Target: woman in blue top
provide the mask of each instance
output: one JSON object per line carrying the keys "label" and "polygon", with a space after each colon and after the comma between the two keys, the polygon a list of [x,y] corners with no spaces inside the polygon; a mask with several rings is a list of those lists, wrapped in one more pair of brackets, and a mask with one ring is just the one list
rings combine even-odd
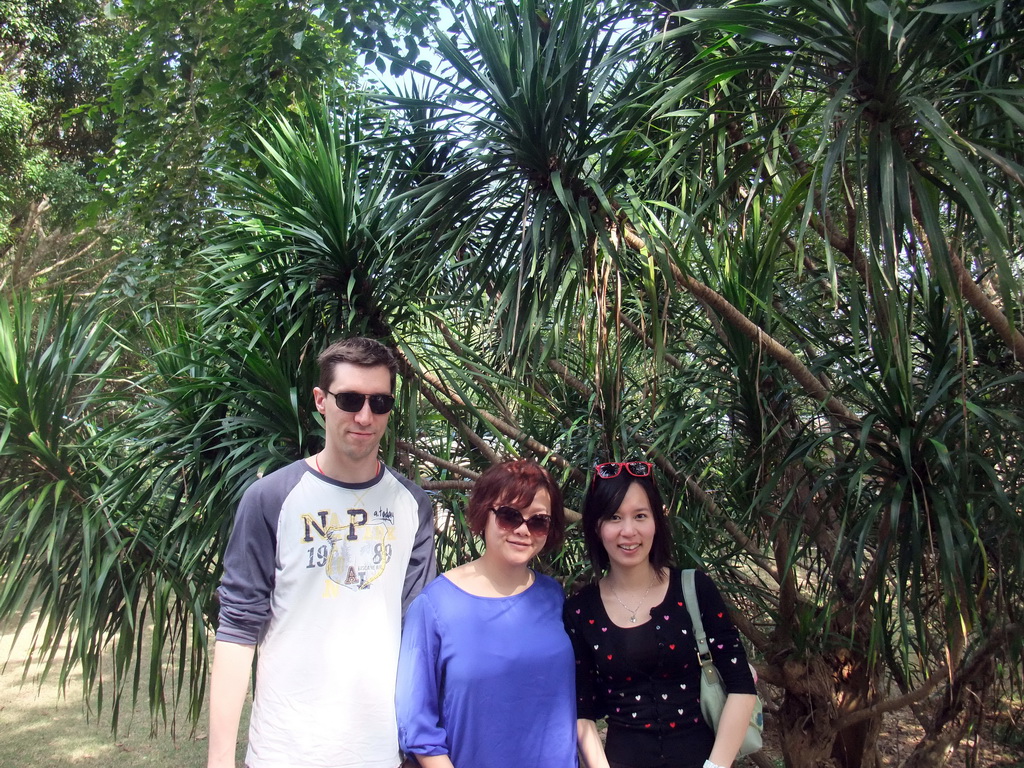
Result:
{"label": "woman in blue top", "polygon": [[[595,466],[595,477],[584,501],[582,527],[597,580],[565,602],[565,620],[576,655],[580,752],[584,766],[591,768],[728,768],[736,757],[756,700],[756,690],[740,637],[712,580],[702,572],[695,573],[697,601],[713,659],[728,693],[717,735],[704,722],[699,705],[700,673],[692,622],[685,604],[679,570],[671,567],[671,540],[665,510],[648,462],[609,462]],[[603,746],[595,721],[607,719],[607,737]]]}
{"label": "woman in blue top", "polygon": [[396,698],[400,745],[425,768],[572,768],[577,765],[573,650],[562,623],[563,592],[557,582],[528,568],[539,553],[558,549],[563,539],[565,523],[561,492],[548,472],[534,462],[519,460],[497,465],[484,472],[474,486],[466,515],[472,532],[483,536],[486,549],[479,559],[451,570],[429,584],[411,605],[405,619],[399,665]]}

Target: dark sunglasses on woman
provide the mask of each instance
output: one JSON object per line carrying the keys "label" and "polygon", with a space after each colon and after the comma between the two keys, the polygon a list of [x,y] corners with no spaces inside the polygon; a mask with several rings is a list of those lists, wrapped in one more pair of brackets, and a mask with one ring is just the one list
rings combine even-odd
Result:
{"label": "dark sunglasses on woman", "polygon": [[511,532],[516,530],[525,522],[530,533],[534,536],[546,535],[550,529],[551,517],[546,514],[538,514],[528,518],[524,518],[519,510],[510,506],[500,506],[491,510],[494,514],[496,522],[499,528],[506,532]]}

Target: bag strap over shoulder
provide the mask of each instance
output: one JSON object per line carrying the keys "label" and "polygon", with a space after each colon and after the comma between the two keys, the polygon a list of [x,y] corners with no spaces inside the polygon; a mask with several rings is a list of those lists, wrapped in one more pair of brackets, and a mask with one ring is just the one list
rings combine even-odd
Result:
{"label": "bag strap over shoulder", "polygon": [[704,630],[695,588],[695,569],[684,569],[682,573],[682,586],[685,604],[690,616],[698,648],[699,656],[710,655],[709,647],[706,638],[706,634]]}
{"label": "bag strap over shoulder", "polygon": [[684,569],[681,574],[681,579],[685,605],[690,616],[698,651],[698,659],[704,673],[712,683],[719,683],[720,679],[717,671],[714,667],[712,657],[703,626],[695,585],[695,569]]}

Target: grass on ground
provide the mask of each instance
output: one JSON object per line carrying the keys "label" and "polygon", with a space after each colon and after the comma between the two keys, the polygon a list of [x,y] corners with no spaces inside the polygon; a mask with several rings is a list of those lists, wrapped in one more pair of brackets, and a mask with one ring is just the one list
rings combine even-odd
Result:
{"label": "grass on ground", "polygon": [[[117,734],[111,731],[109,703],[100,713],[89,716],[81,696],[81,676],[77,671],[69,677],[66,692],[61,691],[56,670],[40,683],[41,664],[34,662],[25,674],[25,663],[31,648],[31,632],[27,630],[15,641],[13,626],[0,624],[0,768],[54,768],[77,767],[130,768],[141,765],[157,768],[199,768],[206,763],[206,712],[202,717],[194,738],[180,711],[176,737],[165,727],[156,737],[150,737],[150,721],[147,703],[142,699],[133,710],[129,700],[124,703]],[[239,750],[239,765],[244,754],[244,725]]]}

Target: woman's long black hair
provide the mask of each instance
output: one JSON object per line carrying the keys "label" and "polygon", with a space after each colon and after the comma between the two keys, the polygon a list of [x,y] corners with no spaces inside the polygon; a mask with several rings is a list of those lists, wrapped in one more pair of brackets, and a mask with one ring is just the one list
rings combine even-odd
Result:
{"label": "woman's long black hair", "polygon": [[600,538],[600,524],[617,512],[631,484],[637,483],[648,496],[655,524],[655,533],[649,557],[651,565],[658,571],[671,565],[671,536],[664,504],[652,476],[636,477],[624,470],[612,478],[594,477],[584,500],[582,514],[582,527],[593,571],[598,576],[609,568],[609,557]]}

